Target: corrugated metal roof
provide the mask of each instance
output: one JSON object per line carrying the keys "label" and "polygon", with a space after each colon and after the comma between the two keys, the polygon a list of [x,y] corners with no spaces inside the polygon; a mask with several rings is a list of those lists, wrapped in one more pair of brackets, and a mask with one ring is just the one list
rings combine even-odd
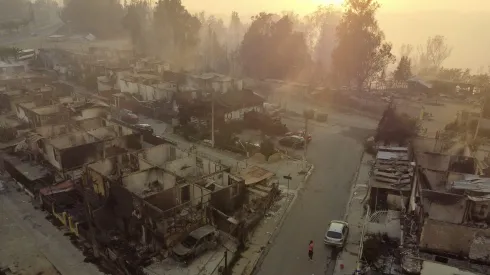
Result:
{"label": "corrugated metal roof", "polygon": [[380,147],[377,154],[376,161],[370,183],[371,186],[384,188],[397,189],[409,188],[413,174],[413,168],[409,160],[408,148],[402,147]]}
{"label": "corrugated metal roof", "polygon": [[490,178],[480,178],[479,176],[475,175],[465,175],[465,179],[452,182],[451,184],[451,188],[457,190],[462,190],[478,192],[485,193],[490,193]]}

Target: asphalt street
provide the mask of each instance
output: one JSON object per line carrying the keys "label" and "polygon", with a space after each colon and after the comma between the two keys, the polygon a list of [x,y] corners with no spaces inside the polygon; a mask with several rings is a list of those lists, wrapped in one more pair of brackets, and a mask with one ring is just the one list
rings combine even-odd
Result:
{"label": "asphalt street", "polygon": [[[261,265],[255,274],[262,275],[333,274],[336,252],[323,244],[323,237],[327,228],[329,221],[335,219],[342,219],[350,193],[350,189],[362,155],[362,141],[364,137],[368,136],[372,128],[373,123],[359,123],[355,126],[351,124],[355,119],[343,121],[352,125],[341,126],[327,124],[323,126],[311,125],[313,140],[309,146],[307,154],[308,161],[315,165],[315,169],[303,189],[299,191],[297,199],[276,236],[273,240]],[[315,241],[314,262],[308,262],[308,244],[310,240]]]}
{"label": "asphalt street", "polygon": [[[20,46],[25,43],[35,45],[39,44],[40,45],[42,40],[56,32],[62,25],[61,21],[57,20],[45,26],[36,28],[32,30],[26,29],[17,34],[8,35],[4,36],[0,39],[0,45],[3,46],[13,45]],[[35,33],[35,36],[31,35]]]}

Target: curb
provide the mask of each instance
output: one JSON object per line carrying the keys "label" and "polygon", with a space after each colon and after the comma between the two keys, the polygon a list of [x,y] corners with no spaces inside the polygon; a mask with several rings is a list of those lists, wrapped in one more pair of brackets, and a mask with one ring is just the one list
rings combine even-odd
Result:
{"label": "curb", "polygon": [[[359,173],[365,153],[363,149],[360,159],[359,163],[357,167],[356,173],[353,178],[351,182],[352,182],[349,199],[345,208],[345,212],[343,216],[343,220],[346,221],[348,217],[355,189],[356,189],[358,177],[359,177]],[[335,260],[335,263],[333,273],[334,275],[338,273],[337,268],[339,267],[338,263],[342,261],[339,260],[343,252],[343,251],[339,253],[339,254]]]}
{"label": "curb", "polygon": [[266,247],[259,257],[253,264],[253,268],[251,272],[250,273],[251,275],[258,274],[256,273],[260,270],[259,268],[267,255],[270,249],[271,240],[275,239],[275,237],[277,237],[279,230],[283,225],[284,222],[287,215],[290,211],[296,200],[298,196],[298,192],[302,189],[304,185],[308,180],[310,176],[314,169],[314,165],[311,165],[310,169],[307,172],[304,179],[301,183],[296,190],[296,191],[293,198],[290,202],[288,206],[280,218],[280,220],[273,233],[268,239]]}
{"label": "curb", "polygon": [[346,220],[348,216],[353,197],[354,191],[357,185],[357,181],[359,176],[359,171],[362,164],[362,160],[365,154],[365,151],[363,150],[361,155],[359,163],[356,170],[356,174],[353,177],[351,181],[351,185],[349,198],[345,208],[345,212],[343,216],[343,220]]}

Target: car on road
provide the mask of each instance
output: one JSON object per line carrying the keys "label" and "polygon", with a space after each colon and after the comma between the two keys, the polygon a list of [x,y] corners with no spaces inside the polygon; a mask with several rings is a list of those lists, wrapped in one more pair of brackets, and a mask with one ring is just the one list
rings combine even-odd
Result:
{"label": "car on road", "polygon": [[215,249],[218,245],[219,241],[219,231],[214,227],[210,225],[206,225],[191,232],[184,240],[173,247],[172,250],[174,257],[179,261],[188,262],[209,250]]}
{"label": "car on road", "polygon": [[313,137],[309,134],[305,134],[305,131],[303,130],[298,130],[300,131],[289,132],[284,135],[287,136],[298,136],[304,138],[305,138],[306,135],[306,140],[308,143],[311,142],[312,138]]}
{"label": "car on road", "polygon": [[322,113],[318,113],[316,116],[316,121],[321,122],[327,122],[328,118],[328,114]]}
{"label": "car on road", "polygon": [[279,140],[279,144],[281,145],[295,149],[299,149],[304,148],[305,142],[304,138],[300,136],[290,135],[292,136],[287,136],[282,138]]}
{"label": "car on road", "polygon": [[147,124],[135,124],[134,126],[138,129],[145,132],[149,132],[149,133],[153,134],[154,131],[151,125]]}
{"label": "car on road", "polygon": [[138,123],[139,119],[139,117],[135,114],[129,110],[125,109],[121,109],[123,110],[120,110],[120,116],[121,120],[128,123],[132,123],[133,124]]}
{"label": "car on road", "polygon": [[327,232],[325,233],[324,242],[326,245],[330,245],[336,247],[342,248],[345,245],[349,231],[349,227],[347,222],[336,220],[332,220],[329,224],[329,226]]}

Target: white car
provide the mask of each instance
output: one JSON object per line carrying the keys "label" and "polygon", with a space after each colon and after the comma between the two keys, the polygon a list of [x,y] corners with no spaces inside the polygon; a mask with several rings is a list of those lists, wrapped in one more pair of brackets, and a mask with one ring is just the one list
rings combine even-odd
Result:
{"label": "white car", "polygon": [[330,245],[341,248],[345,245],[347,238],[349,230],[348,223],[347,223],[343,221],[336,220],[334,220],[330,222],[329,226],[324,238],[324,242],[326,245]]}

